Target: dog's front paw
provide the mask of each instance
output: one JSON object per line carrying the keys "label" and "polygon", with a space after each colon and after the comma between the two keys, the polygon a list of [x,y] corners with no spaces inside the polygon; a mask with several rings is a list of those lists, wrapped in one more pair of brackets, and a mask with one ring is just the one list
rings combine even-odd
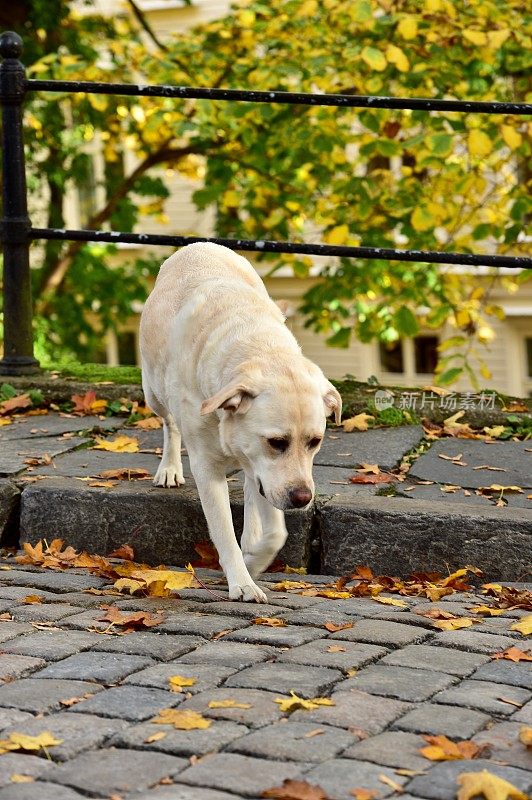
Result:
{"label": "dog's front paw", "polygon": [[251,582],[246,584],[229,584],[229,597],[233,600],[242,600],[246,602],[250,602],[267,603],[267,597],[263,590],[258,587],[255,583]]}
{"label": "dog's front paw", "polygon": [[185,482],[181,466],[178,467],[174,466],[170,466],[164,467],[160,465],[153,480],[154,486],[169,487],[184,485]]}

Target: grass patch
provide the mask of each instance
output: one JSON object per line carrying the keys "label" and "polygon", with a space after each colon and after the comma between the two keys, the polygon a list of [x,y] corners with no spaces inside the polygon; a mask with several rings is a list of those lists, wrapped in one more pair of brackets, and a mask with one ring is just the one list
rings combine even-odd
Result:
{"label": "grass patch", "polygon": [[88,383],[109,382],[120,384],[133,384],[137,385],[141,384],[141,371],[140,367],[132,366],[110,366],[102,364],[81,363],[75,362],[67,362],[69,363],[52,364],[47,367],[47,370],[59,373],[62,377],[71,377]]}

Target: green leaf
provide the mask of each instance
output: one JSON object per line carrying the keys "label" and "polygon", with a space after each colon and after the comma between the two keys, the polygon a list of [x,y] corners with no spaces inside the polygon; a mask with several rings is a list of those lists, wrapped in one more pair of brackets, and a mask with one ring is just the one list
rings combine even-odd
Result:
{"label": "green leaf", "polygon": [[400,335],[411,337],[417,333],[419,329],[418,321],[408,307],[402,305],[398,310],[393,317],[394,324]]}
{"label": "green leaf", "polygon": [[327,343],[330,347],[342,348],[346,348],[349,346],[352,329],[343,327],[339,330],[332,336],[326,339]]}
{"label": "green leaf", "polygon": [[448,385],[452,383],[458,379],[463,372],[463,367],[454,367],[437,376],[436,381],[437,385]]}

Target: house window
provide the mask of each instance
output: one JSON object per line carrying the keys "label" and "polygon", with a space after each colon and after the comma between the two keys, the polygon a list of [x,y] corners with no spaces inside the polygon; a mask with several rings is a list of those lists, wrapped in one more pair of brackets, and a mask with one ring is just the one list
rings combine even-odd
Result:
{"label": "house window", "polygon": [[118,361],[120,365],[137,365],[136,333],[132,331],[125,331],[117,334],[118,356]]}
{"label": "house window", "polygon": [[526,351],[526,370],[527,368],[526,375],[530,378],[532,378],[532,337],[528,337],[525,339]]}
{"label": "house window", "polygon": [[381,367],[385,372],[396,373],[404,373],[404,364],[402,343],[399,340],[394,342],[380,342],[379,349]]}
{"label": "house window", "polygon": [[415,370],[416,374],[433,374],[437,365],[438,357],[437,349],[438,345],[438,338],[434,336],[419,336],[414,338],[414,352]]}

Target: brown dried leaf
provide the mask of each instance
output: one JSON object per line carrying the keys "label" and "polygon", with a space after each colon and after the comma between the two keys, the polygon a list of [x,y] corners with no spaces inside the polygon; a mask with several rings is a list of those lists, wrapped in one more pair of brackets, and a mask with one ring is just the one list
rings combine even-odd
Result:
{"label": "brown dried leaf", "polygon": [[261,625],[271,627],[284,627],[288,624],[283,620],[279,618],[260,617],[252,619],[252,624]]}
{"label": "brown dried leaf", "polygon": [[131,468],[123,467],[125,468],[103,470],[95,476],[108,480],[126,480],[128,481],[136,479],[152,478],[151,474],[148,470],[141,468]]}
{"label": "brown dried leaf", "polygon": [[512,646],[501,652],[496,653],[491,655],[491,659],[503,659],[510,660],[514,662],[527,661],[532,661],[532,651],[525,652],[514,646]]}
{"label": "brown dried leaf", "polygon": [[22,394],[0,402],[0,415],[11,413],[13,411],[20,409],[26,408],[32,405],[32,401],[28,394]]}
{"label": "brown dried leaf", "polygon": [[164,619],[164,615],[160,614],[153,615],[149,612],[145,612],[141,611],[128,614],[122,612],[114,606],[105,605],[100,607],[107,612],[103,617],[99,617],[98,621],[110,622],[114,625],[118,625],[128,629],[138,630],[153,627],[161,623]]}
{"label": "brown dried leaf", "polygon": [[396,475],[386,472],[381,472],[378,474],[366,474],[350,476],[349,481],[350,483],[359,484],[367,484],[390,483],[398,480]]}
{"label": "brown dried leaf", "polygon": [[351,622],[341,623],[337,624],[332,622],[328,622],[323,625],[330,632],[336,632],[347,629],[353,628],[354,624]]}
{"label": "brown dried leaf", "polygon": [[321,787],[309,783],[305,781],[285,779],[282,786],[273,787],[262,792],[261,797],[273,800],[328,800],[328,797]]}
{"label": "brown dried leaf", "polygon": [[110,557],[133,561],[134,559],[134,551],[130,544],[123,544],[116,549],[109,553],[109,559]]}

